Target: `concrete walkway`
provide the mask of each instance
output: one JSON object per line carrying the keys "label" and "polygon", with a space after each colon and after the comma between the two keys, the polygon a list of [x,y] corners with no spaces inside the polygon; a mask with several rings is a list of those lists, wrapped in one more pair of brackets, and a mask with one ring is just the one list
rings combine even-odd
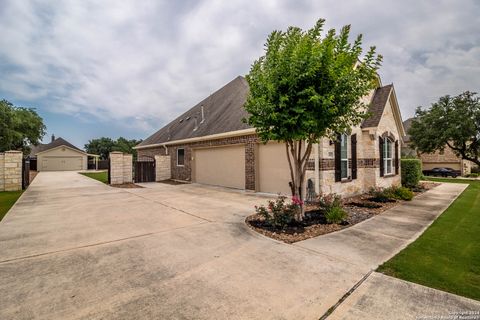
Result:
{"label": "concrete walkway", "polygon": [[[0,319],[289,319],[318,319],[373,268],[394,254],[415,237],[462,191],[463,185],[443,185],[422,196],[423,200],[404,205],[358,225],[337,233],[289,245],[266,238],[251,231],[244,224],[245,217],[252,213],[254,204],[264,203],[266,199],[253,194],[196,185],[180,185],[152,184],[142,189],[124,189],[112,188],[76,173],[68,172],[44,172],[39,174],[28,189],[0,224]],[[394,308],[396,301],[386,301],[385,307]],[[407,310],[398,309],[399,314]]]}

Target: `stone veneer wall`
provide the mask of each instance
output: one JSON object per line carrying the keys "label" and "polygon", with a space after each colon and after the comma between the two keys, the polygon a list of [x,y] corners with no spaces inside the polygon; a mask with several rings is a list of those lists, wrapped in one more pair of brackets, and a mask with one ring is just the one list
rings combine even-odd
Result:
{"label": "stone veneer wall", "polygon": [[154,158],[155,158],[156,172],[156,181],[160,181],[167,180],[172,178],[171,169],[171,158],[170,156],[162,155],[164,156],[159,155],[155,155]]}
{"label": "stone veneer wall", "polygon": [[110,184],[115,185],[129,183],[133,183],[132,174],[132,162],[133,158],[131,154],[125,154],[121,152],[112,152],[109,154],[110,162]]}
{"label": "stone veneer wall", "polygon": [[0,191],[17,191],[22,189],[22,161],[23,153],[20,151],[7,151],[0,154]]}

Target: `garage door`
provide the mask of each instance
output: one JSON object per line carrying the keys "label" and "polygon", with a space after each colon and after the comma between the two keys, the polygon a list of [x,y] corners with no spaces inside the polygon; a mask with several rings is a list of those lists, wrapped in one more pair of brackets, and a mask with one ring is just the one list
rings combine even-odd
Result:
{"label": "garage door", "polygon": [[42,157],[42,171],[67,171],[82,170],[83,166],[83,161],[82,157]]}
{"label": "garage door", "polygon": [[260,144],[258,148],[258,187],[260,192],[273,193],[292,194],[288,183],[291,181],[290,176],[290,171],[284,144],[276,143],[269,143],[265,145]]}
{"label": "garage door", "polygon": [[194,172],[195,182],[212,185],[243,189],[245,188],[245,145],[236,146],[220,147],[204,149],[196,149],[194,152],[194,157],[193,161],[194,165]]}

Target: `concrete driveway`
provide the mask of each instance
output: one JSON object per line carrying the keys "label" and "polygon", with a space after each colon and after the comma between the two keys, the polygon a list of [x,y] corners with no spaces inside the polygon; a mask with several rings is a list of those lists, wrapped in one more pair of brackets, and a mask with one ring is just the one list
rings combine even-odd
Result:
{"label": "concrete driveway", "polygon": [[[142,189],[123,189],[113,188],[73,172],[42,172],[0,224],[0,319],[305,319],[318,319],[385,257],[393,254],[414,238],[421,228],[385,246],[362,250],[381,238],[367,232],[362,246],[358,245],[343,253],[338,251],[346,246],[332,247],[333,237],[318,238],[290,245],[265,238],[249,230],[244,223],[244,218],[253,212],[253,206],[267,200],[257,195],[195,185],[178,185],[152,184]],[[336,235],[345,241],[359,240],[354,228],[353,238],[345,238],[345,231]]]}

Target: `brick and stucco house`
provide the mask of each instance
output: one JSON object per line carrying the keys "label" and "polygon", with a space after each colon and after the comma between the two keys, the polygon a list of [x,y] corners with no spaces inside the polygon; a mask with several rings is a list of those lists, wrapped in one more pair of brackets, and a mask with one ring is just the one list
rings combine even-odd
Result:
{"label": "brick and stucco house", "polygon": [[[239,76],[146,139],[136,147],[139,157],[167,156],[169,167],[168,175],[174,179],[260,192],[289,194],[290,173],[284,144],[273,142],[262,144],[257,137],[254,129],[241,120],[248,116],[243,107],[249,91],[248,84],[244,78]],[[400,172],[399,163],[401,138],[405,135],[400,112],[393,85],[382,86],[379,79],[379,86],[363,99],[370,105],[370,117],[359,126],[352,129],[350,134],[340,136],[337,142],[324,138],[314,148],[308,166],[307,179],[312,179],[317,193],[335,193],[347,196],[364,192],[373,187],[386,187],[400,184]],[[166,161],[162,161],[163,168]]]}

